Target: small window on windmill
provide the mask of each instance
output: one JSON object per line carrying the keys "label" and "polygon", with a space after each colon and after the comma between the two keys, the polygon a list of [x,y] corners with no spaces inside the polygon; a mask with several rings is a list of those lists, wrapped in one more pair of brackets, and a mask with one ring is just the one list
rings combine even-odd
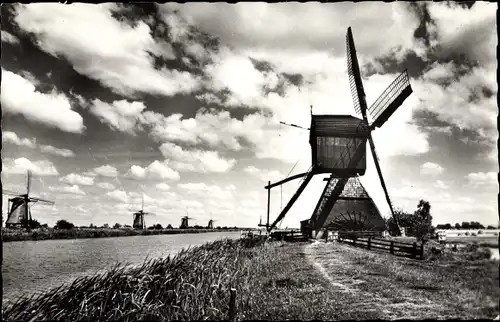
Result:
{"label": "small window on windmill", "polygon": [[368,125],[361,119],[347,115],[313,115],[311,122],[310,142],[312,151],[312,164],[319,170],[327,172],[336,173],[341,176],[363,175],[366,170],[366,142],[368,137],[369,131]]}

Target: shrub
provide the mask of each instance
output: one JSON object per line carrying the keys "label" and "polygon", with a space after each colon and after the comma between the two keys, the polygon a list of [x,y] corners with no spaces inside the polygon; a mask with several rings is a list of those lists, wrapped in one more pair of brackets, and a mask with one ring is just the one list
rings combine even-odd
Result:
{"label": "shrub", "polygon": [[73,229],[75,227],[74,224],[69,222],[65,220],[59,220],[54,227],[56,229]]}

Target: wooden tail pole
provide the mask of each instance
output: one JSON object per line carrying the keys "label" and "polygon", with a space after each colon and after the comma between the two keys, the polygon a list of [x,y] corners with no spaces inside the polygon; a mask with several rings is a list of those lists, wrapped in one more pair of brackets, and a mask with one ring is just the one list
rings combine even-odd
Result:
{"label": "wooden tail pole", "polygon": [[[268,194],[267,211],[267,216],[266,229],[269,229],[269,224],[270,224],[269,220],[270,212],[270,189],[268,189]],[[271,184],[270,180],[269,182],[268,180],[268,186],[272,185]]]}
{"label": "wooden tail pole", "polygon": [[229,313],[229,321],[233,322],[236,321],[236,290],[235,288],[231,288],[230,290],[230,294]]}

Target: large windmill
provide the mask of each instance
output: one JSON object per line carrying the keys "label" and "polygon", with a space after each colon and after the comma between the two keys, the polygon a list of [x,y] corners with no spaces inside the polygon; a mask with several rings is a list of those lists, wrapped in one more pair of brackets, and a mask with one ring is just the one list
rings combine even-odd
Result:
{"label": "large windmill", "polygon": [[189,219],[195,219],[188,216],[188,210],[186,210],[186,216],[182,217],[181,220],[181,224],[179,228],[181,229],[185,229],[189,228]]}
{"label": "large windmill", "polygon": [[8,216],[5,224],[7,228],[30,228],[32,219],[31,211],[31,207],[36,203],[44,204],[49,205],[54,205],[53,201],[43,199],[36,197],[30,196],[30,191],[32,171],[27,170],[26,193],[24,194],[17,193],[6,190],[3,190],[3,194],[8,195],[14,196],[14,198],[8,199]]}
{"label": "large windmill", "polygon": [[[144,195],[142,195],[142,199],[141,210],[137,211],[133,213],[133,228],[138,229],[144,229],[146,228],[144,216],[147,215],[154,215],[153,213],[145,212],[144,211]],[[132,211],[134,210],[129,210]]]}
{"label": "large windmill", "polygon": [[[327,183],[310,219],[301,222],[301,229],[308,234],[326,227],[331,227],[338,230],[385,230],[385,224],[376,206],[360,182],[358,177],[364,175],[366,170],[366,143],[368,139],[379,178],[392,214],[397,222],[382,174],[371,133],[375,128],[380,128],[412,92],[408,75],[406,70],[396,78],[372,105],[368,108],[362,82],[351,28],[349,27],[347,33],[347,62],[349,81],[354,107],[357,114],[361,114],[361,118],[345,115],[311,115],[310,138],[310,143],[312,151],[312,164],[309,171],[285,179],[279,182],[267,185],[269,198],[269,189],[295,179],[304,178],[298,189],[291,199],[272,224],[266,223],[268,230],[272,229],[280,222],[303,191],[314,175],[329,173],[331,178],[326,179]],[[268,219],[269,217],[269,200],[268,201]],[[371,122],[367,119],[370,113]]]}

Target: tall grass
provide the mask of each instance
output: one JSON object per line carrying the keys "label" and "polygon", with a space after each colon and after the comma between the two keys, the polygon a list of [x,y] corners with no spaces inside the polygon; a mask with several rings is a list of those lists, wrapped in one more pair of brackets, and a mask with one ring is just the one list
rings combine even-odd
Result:
{"label": "tall grass", "polygon": [[238,311],[247,310],[253,306],[252,283],[259,278],[257,274],[261,274],[262,261],[271,259],[266,253],[273,249],[258,240],[226,240],[208,243],[199,247],[183,250],[171,258],[146,260],[142,265],[128,268],[124,265],[117,265],[105,273],[77,279],[71,284],[52,289],[44,293],[21,297],[6,306],[2,313],[3,321],[19,320],[28,321],[33,320],[109,321],[162,320],[223,320],[228,318],[230,287],[238,288]]}
{"label": "tall grass", "polygon": [[223,230],[213,229],[172,229],[150,230],[120,229],[103,228],[75,229],[64,230],[54,229],[37,229],[30,232],[19,230],[2,228],[2,241],[7,242],[31,240],[67,239],[92,238],[117,237],[145,235],[181,234],[192,233],[199,233],[225,231],[240,231],[236,229],[227,229]]}

